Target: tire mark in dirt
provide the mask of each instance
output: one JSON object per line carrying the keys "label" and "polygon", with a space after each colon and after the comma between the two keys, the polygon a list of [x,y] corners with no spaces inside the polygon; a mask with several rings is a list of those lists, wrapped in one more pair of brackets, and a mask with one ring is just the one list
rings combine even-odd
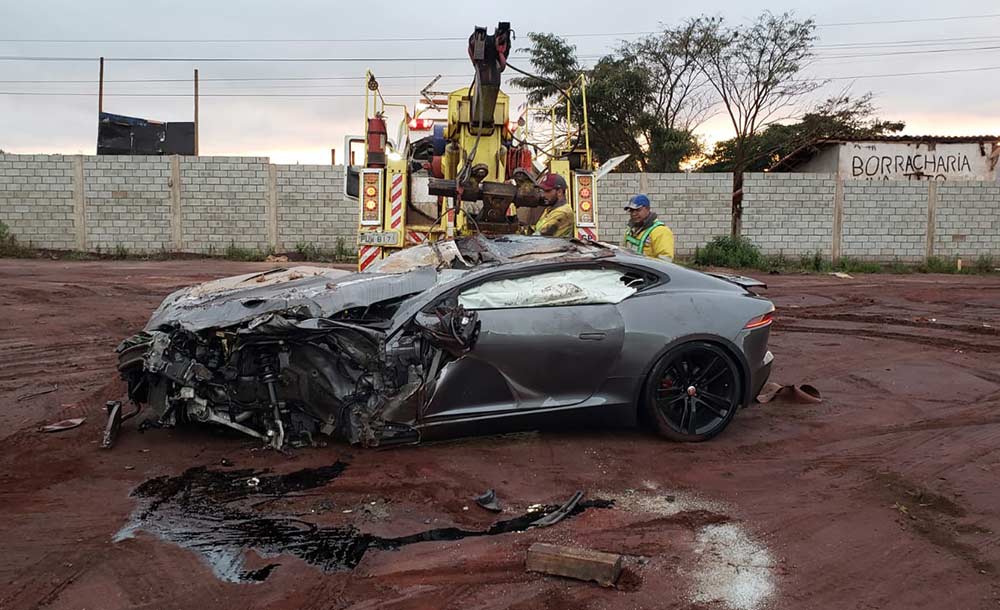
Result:
{"label": "tire mark in dirt", "polygon": [[817,314],[805,313],[805,315],[783,315],[782,319],[822,320],[837,321],[896,326],[903,326],[941,331],[951,331],[981,335],[1000,336],[1000,328],[979,326],[968,324],[951,324],[924,322],[903,318],[873,314]]}
{"label": "tire mark in dirt", "polygon": [[885,331],[849,328],[819,328],[803,326],[790,325],[786,323],[775,323],[774,330],[778,332],[785,332],[832,335],[849,335],[867,338],[875,338],[888,339],[952,350],[959,349],[970,352],[985,353],[1000,353],[1000,345],[970,343],[962,340],[954,340],[938,337],[923,336]]}
{"label": "tire mark in dirt", "polygon": [[872,480],[880,495],[893,503],[892,508],[900,512],[899,525],[913,531],[932,544],[967,562],[980,573],[991,574],[997,569],[994,563],[985,558],[976,546],[963,542],[959,538],[962,533],[990,533],[974,524],[960,523],[961,519],[967,516],[968,511],[958,503],[942,495],[935,493],[895,472],[877,472],[872,475]]}

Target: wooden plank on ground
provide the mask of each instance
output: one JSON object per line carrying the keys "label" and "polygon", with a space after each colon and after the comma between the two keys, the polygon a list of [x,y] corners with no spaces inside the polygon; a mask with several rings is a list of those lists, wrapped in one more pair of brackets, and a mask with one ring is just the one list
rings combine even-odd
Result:
{"label": "wooden plank on ground", "polygon": [[621,572],[622,566],[622,555],[544,543],[534,543],[529,547],[526,557],[526,570],[588,581],[594,581],[603,586],[614,586]]}

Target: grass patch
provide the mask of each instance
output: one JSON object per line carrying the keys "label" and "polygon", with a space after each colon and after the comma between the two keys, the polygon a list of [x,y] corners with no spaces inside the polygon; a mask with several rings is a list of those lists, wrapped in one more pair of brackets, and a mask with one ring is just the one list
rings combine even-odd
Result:
{"label": "grass patch", "polygon": [[884,271],[883,266],[878,263],[858,260],[848,257],[842,257],[834,267],[835,271],[850,273],[879,273]]}
{"label": "grass patch", "polygon": [[702,248],[696,249],[694,263],[701,266],[711,266],[735,268],[760,268],[765,260],[758,247],[749,239],[740,237],[718,236]]}
{"label": "grass patch", "polygon": [[[229,260],[247,262],[256,262],[265,261],[267,257],[273,255],[273,249],[269,248],[263,251],[253,248],[246,248],[238,246],[233,242],[224,250],[223,258]],[[215,250],[210,248],[210,255]]]}
{"label": "grass patch", "polygon": [[295,245],[294,259],[298,260],[312,262],[356,262],[356,253],[347,247],[346,242],[343,238],[337,238],[334,249],[325,249],[312,242],[300,242]]}
{"label": "grass patch", "polygon": [[922,263],[908,263],[900,262],[882,263],[845,257],[834,263],[818,251],[811,254],[794,257],[789,257],[783,253],[764,255],[750,239],[721,236],[715,238],[703,247],[696,248],[694,257],[687,260],[688,265],[695,268],[714,267],[724,267],[734,269],[750,269],[771,273],[821,273],[842,272],[852,274],[874,274],[879,273],[908,274],[913,273],[984,274],[997,272],[1000,262],[990,256],[980,256],[973,261],[963,261],[963,268],[959,271],[956,258],[942,257],[930,257]]}
{"label": "grass patch", "polygon": [[9,226],[0,220],[0,257],[19,258],[30,258],[36,256],[36,251],[31,247],[30,243],[26,245],[20,243],[10,230]]}

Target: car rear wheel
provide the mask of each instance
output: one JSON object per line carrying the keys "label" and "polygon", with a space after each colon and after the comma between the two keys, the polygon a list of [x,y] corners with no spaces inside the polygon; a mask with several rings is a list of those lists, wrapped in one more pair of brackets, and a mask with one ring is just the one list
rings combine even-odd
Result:
{"label": "car rear wheel", "polygon": [[707,440],[720,433],[731,421],[741,402],[740,372],[737,363],[723,348],[710,343],[698,341],[678,346],[662,357],[647,381],[644,404],[646,414],[661,435],[675,441],[693,442]]}

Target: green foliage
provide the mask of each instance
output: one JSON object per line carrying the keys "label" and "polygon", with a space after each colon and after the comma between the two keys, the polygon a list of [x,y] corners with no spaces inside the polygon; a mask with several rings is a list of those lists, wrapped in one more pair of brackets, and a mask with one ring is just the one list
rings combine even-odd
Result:
{"label": "green foliage", "polygon": [[958,271],[957,260],[943,257],[931,256],[918,266],[918,270],[922,273],[955,273]]}
{"label": "green foliage", "polygon": [[[847,95],[840,95],[829,98],[810,112],[806,113],[798,122],[787,124],[773,124],[751,135],[742,143],[744,156],[742,171],[755,172],[765,171],[787,155],[803,147],[812,146],[822,141],[843,138],[873,138],[899,132],[904,128],[904,123],[879,119],[875,115],[877,110],[872,101],[873,96],[870,92],[854,99]],[[737,137],[717,142],[712,153],[700,168],[704,171],[721,172],[740,171],[738,167],[741,143]]]}
{"label": "green foliage", "polygon": [[972,268],[979,273],[990,273],[995,271],[999,265],[997,263],[992,256],[985,255],[981,255],[976,260]]}
{"label": "green foliage", "polygon": [[229,260],[251,262],[257,262],[265,260],[269,253],[258,250],[236,246],[234,241],[227,247],[223,256]]}
{"label": "green foliage", "polygon": [[295,250],[299,257],[304,261],[318,261],[321,256],[321,251],[314,243],[308,242],[300,242],[295,245]]}
{"label": "green foliage", "polygon": [[696,249],[695,260],[696,265],[734,268],[761,268],[765,261],[756,245],[747,238],[726,236],[718,236],[702,248]]}
{"label": "green foliage", "polygon": [[34,249],[19,242],[10,230],[9,226],[0,220],[0,257],[19,258],[29,258],[35,255]]}
{"label": "green foliage", "polygon": [[112,255],[111,255],[113,259],[121,260],[129,258],[129,252],[127,248],[123,245],[117,244],[114,249]]}
{"label": "green foliage", "polygon": [[863,261],[848,257],[842,257],[835,266],[835,270],[847,273],[878,273],[882,271],[882,266],[876,262]]}
{"label": "green foliage", "polygon": [[347,248],[344,238],[338,237],[334,250],[326,250],[311,242],[300,242],[295,245],[296,258],[300,260],[314,262],[352,262],[356,260],[356,253]]}
{"label": "green foliage", "polygon": [[[629,44],[599,60],[591,70],[583,71],[577,59],[575,47],[556,35],[543,33],[530,33],[529,60],[536,75],[513,78],[511,83],[527,90],[529,102],[536,105],[555,105],[555,115],[561,129],[565,128],[567,97],[570,102],[572,124],[583,124],[582,91],[568,86],[584,71],[587,77],[587,103],[590,146],[594,157],[599,162],[625,153],[631,156],[618,167],[618,171],[679,171],[679,163],[701,152],[701,144],[692,131],[696,113],[688,112],[692,89],[686,86],[696,67],[690,59],[680,68],[674,60],[681,50],[672,29]],[[664,65],[675,71],[666,74]]]}

